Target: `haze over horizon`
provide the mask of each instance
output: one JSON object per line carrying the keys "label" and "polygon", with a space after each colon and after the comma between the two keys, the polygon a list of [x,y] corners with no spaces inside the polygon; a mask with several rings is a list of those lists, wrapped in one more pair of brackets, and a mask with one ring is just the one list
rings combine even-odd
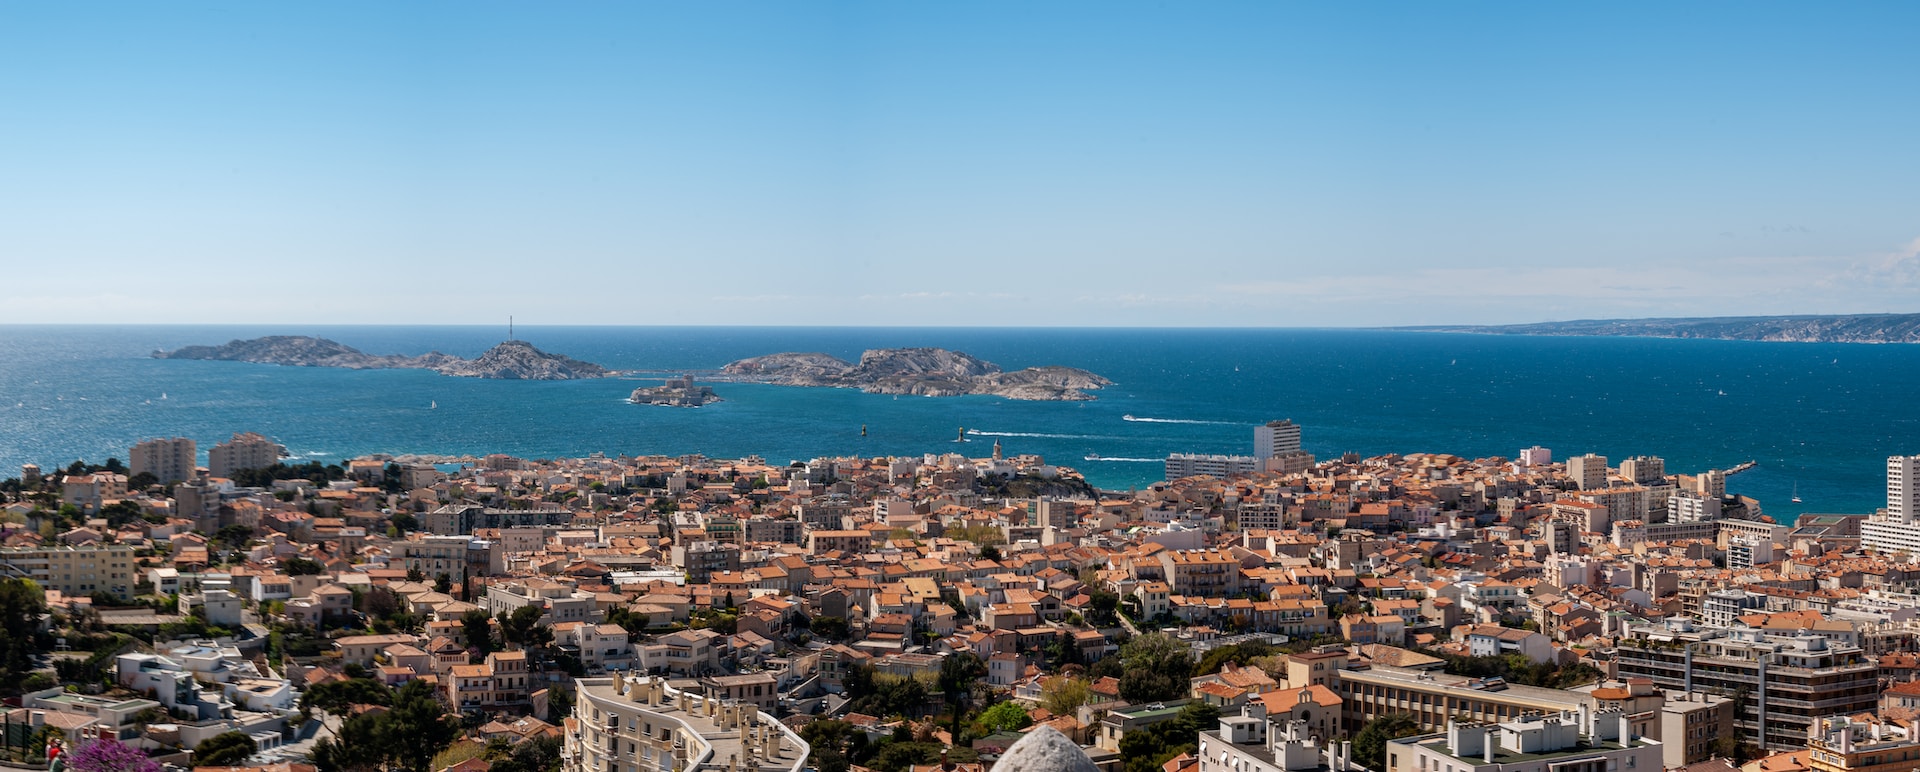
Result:
{"label": "haze over horizon", "polygon": [[497,324],[510,312],[527,324],[1358,327],[1622,318],[1914,312],[1920,292],[1920,210],[1910,81],[1920,57],[1907,39],[1920,14],[1912,4],[1479,5],[1121,4],[594,6],[85,4],[0,5],[0,323]]}

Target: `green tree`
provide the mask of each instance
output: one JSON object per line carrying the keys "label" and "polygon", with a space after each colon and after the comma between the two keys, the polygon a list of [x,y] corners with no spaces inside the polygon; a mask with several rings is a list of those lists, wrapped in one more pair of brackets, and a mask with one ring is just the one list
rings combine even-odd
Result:
{"label": "green tree", "polygon": [[326,682],[309,687],[302,695],[300,706],[304,708],[317,708],[336,714],[345,713],[353,705],[359,704],[384,706],[392,704],[393,694],[384,684],[368,678],[349,678],[348,680]]}
{"label": "green tree", "polygon": [[489,772],[558,772],[561,767],[561,757],[562,743],[560,739],[549,737],[540,737],[513,745],[505,758],[494,760],[489,767]]}
{"label": "green tree", "polygon": [[1078,677],[1060,676],[1045,683],[1042,688],[1041,706],[1056,715],[1072,715],[1083,705],[1091,701],[1092,695],[1088,681]]}
{"label": "green tree", "polygon": [[540,622],[545,613],[542,607],[529,604],[498,616],[501,635],[504,642],[510,645],[526,646],[531,644],[530,638],[537,627],[541,627]]}
{"label": "green tree", "polygon": [[492,626],[492,618],[485,610],[475,609],[463,614],[461,621],[468,648],[483,656],[493,651]]}
{"label": "green tree", "polygon": [[1121,660],[1120,697],[1134,703],[1178,699],[1188,691],[1192,665],[1189,645],[1164,633],[1155,632],[1135,637],[1122,646],[1119,655]]}
{"label": "green tree", "polygon": [[1353,761],[1367,768],[1376,770],[1385,769],[1387,741],[1419,733],[1419,725],[1411,715],[1402,713],[1380,715],[1367,723],[1355,736],[1352,742]]}
{"label": "green tree", "polygon": [[972,693],[972,685],[987,675],[987,668],[977,655],[969,651],[949,655],[943,660],[938,684],[952,711],[952,736],[955,742],[959,742],[961,733],[960,722]]}
{"label": "green tree", "polygon": [[204,766],[239,766],[259,749],[253,739],[243,732],[229,731],[214,736],[200,742],[192,751],[193,765],[197,767]]}
{"label": "green tree", "polygon": [[1008,701],[995,704],[981,713],[978,720],[987,731],[991,733],[1016,731],[1031,725],[1032,721],[1028,711],[1015,702]]}
{"label": "green tree", "polygon": [[301,557],[293,557],[283,565],[288,576],[317,575],[325,572],[324,566],[316,561]]}
{"label": "green tree", "polygon": [[43,593],[37,584],[27,579],[0,579],[0,678],[4,678],[5,688],[9,693],[16,692],[26,675],[34,669],[36,652],[46,648],[36,646],[35,637],[47,612]]}

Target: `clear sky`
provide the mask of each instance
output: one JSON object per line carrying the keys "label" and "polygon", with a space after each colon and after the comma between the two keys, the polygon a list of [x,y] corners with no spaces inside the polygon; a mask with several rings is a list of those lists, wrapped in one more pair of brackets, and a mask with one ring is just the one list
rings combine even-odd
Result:
{"label": "clear sky", "polygon": [[526,324],[785,324],[1326,326],[1529,321],[1617,316],[1920,311],[1920,3],[921,3],[85,3],[0,1],[0,322],[495,323],[511,314]]}

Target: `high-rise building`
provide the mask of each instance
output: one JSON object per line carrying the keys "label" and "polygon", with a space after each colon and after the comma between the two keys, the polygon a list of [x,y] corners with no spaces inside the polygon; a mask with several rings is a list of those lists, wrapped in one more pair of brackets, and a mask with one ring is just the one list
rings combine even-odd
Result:
{"label": "high-rise building", "polygon": [[1285,453],[1302,450],[1301,427],[1288,419],[1267,422],[1254,428],[1254,457],[1263,460]]}
{"label": "high-rise building", "polygon": [[1539,446],[1534,446],[1523,450],[1519,454],[1520,464],[1527,467],[1551,465],[1552,461],[1552,450]]}
{"label": "high-rise building", "polygon": [[1665,478],[1664,460],[1654,456],[1635,456],[1620,463],[1619,468],[1621,476],[1641,485],[1650,485],[1661,481]]}
{"label": "high-rise building", "polygon": [[1913,523],[1920,518],[1920,455],[1908,456],[1893,456],[1888,458],[1886,483],[1887,491],[1887,515],[1890,522]]}
{"label": "high-rise building", "polygon": [[256,433],[235,433],[230,441],[213,446],[209,453],[209,471],[213,477],[230,477],[235,470],[254,469],[269,467],[287,455],[285,448]]}
{"label": "high-rise building", "polygon": [[1920,554],[1920,456],[1892,456],[1887,461],[1887,508],[1861,523],[1861,545],[1866,548],[1889,554],[1897,553]]}
{"label": "high-rise building", "polygon": [[1608,461],[1606,457],[1589,453],[1578,457],[1570,458],[1567,462],[1567,474],[1576,484],[1580,490],[1594,490],[1607,487],[1607,467]]}
{"label": "high-rise building", "polygon": [[151,474],[162,483],[172,483],[186,480],[194,476],[197,462],[197,448],[194,440],[186,438],[150,439],[134,445],[130,451],[129,471],[133,477],[143,473]]}

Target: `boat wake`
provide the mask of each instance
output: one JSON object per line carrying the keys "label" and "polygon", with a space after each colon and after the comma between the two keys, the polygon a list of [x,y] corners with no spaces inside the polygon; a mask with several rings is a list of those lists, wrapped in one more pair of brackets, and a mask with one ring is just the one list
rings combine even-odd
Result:
{"label": "boat wake", "polygon": [[1116,457],[1106,457],[1102,456],[1085,459],[1090,461],[1109,462],[1152,463],[1161,463],[1166,459],[1144,458]]}
{"label": "boat wake", "polygon": [[1112,436],[1042,433],[985,431],[970,429],[965,434],[977,436],[1035,438],[1058,439],[1125,439]]}
{"label": "boat wake", "polygon": [[1178,419],[1143,417],[1137,417],[1130,414],[1123,416],[1123,420],[1131,422],[1182,424],[1217,425],[1238,425],[1234,422],[1188,419]]}

